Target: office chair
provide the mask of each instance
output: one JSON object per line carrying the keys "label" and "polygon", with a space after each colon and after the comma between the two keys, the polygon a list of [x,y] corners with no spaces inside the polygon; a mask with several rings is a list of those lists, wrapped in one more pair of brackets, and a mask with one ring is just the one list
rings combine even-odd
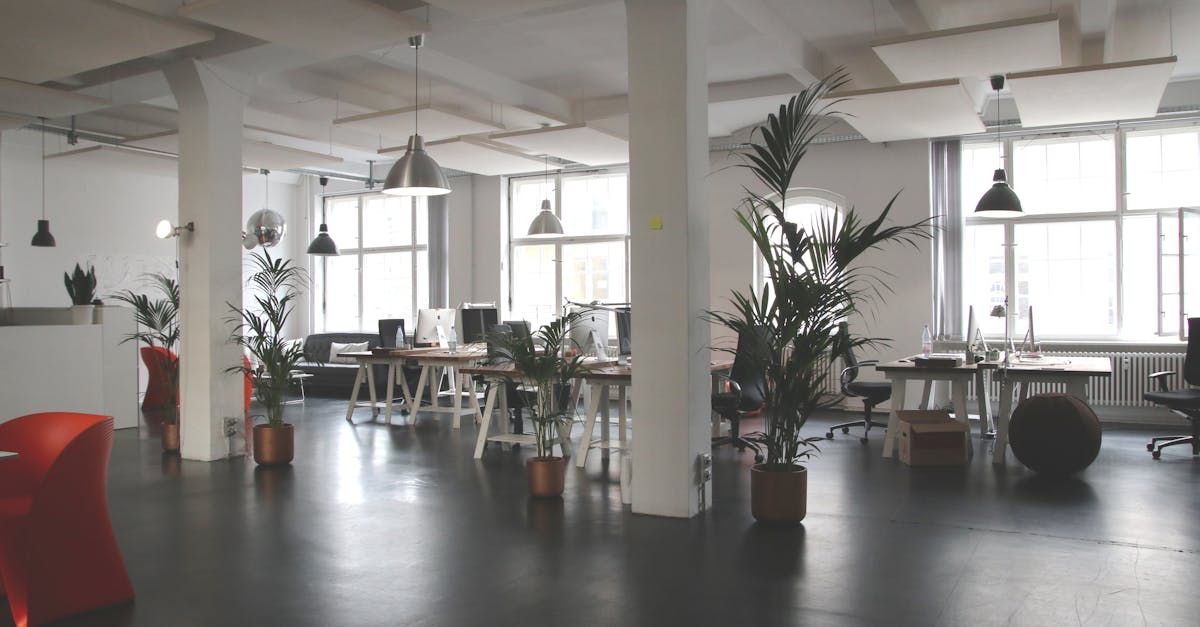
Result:
{"label": "office chair", "polygon": [[764,342],[767,331],[764,327],[754,327],[751,333],[739,332],[737,347],[732,367],[728,375],[716,374],[724,383],[711,395],[712,409],[730,424],[730,436],[713,438],[712,445],[732,444],[740,453],[748,447],[756,450],[755,459],[758,464],[764,459],[753,444],[740,435],[740,420],[748,415],[761,411],[765,404],[765,388],[766,384],[763,372],[754,366],[753,351]]}
{"label": "office chair", "polygon": [[[864,444],[868,442],[869,432],[872,427],[886,428],[886,423],[872,422],[872,411],[875,406],[889,399],[891,395],[891,383],[884,381],[856,381],[860,367],[877,364],[877,360],[858,361],[851,346],[848,341],[840,343],[843,347],[839,356],[843,363],[840,379],[841,390],[846,396],[863,398],[864,419],[837,424],[830,428],[826,435],[827,439],[833,439],[835,430],[840,429],[843,434],[848,434],[851,427],[864,427],[864,432],[860,440]],[[848,326],[843,322],[840,326],[840,332],[844,338],[848,339]]]}
{"label": "office chair", "polygon": [[[397,333],[406,334],[404,319],[380,319],[377,324],[380,340],[380,347],[395,348]],[[420,369],[404,365],[397,370],[397,377],[404,377],[410,388],[413,389],[420,375]],[[386,368],[382,365],[374,365],[377,386],[385,385],[386,377]],[[406,406],[401,409],[401,416],[409,414],[409,408]],[[388,393],[395,394],[395,389]],[[403,398],[392,396],[397,399]],[[397,384],[401,383],[397,379]]]}
{"label": "office chair", "polygon": [[531,330],[529,322],[522,320],[518,321],[504,321],[502,325],[506,325],[516,338],[522,338],[529,337]]}
{"label": "office chair", "polygon": [[1191,444],[1193,456],[1200,454],[1200,386],[1200,355],[1200,317],[1188,318],[1187,348],[1183,370],[1183,379],[1190,387],[1172,390],[1168,388],[1167,378],[1177,373],[1170,371],[1158,372],[1150,375],[1150,379],[1157,382],[1159,390],[1155,392],[1147,392],[1142,396],[1145,400],[1164,406],[1173,412],[1189,420],[1192,426],[1192,435],[1154,436],[1147,445],[1147,450],[1151,452],[1154,459],[1160,459],[1162,451],[1166,447],[1184,444]]}
{"label": "office chair", "polygon": [[394,348],[396,345],[395,339],[398,332],[402,334],[405,333],[405,324],[403,319],[380,319],[377,325],[380,338],[380,347]]}

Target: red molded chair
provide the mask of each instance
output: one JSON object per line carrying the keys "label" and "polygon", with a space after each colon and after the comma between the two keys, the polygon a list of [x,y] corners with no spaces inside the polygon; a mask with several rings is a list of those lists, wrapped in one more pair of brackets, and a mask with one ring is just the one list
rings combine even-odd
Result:
{"label": "red molded chair", "polygon": [[83,413],[54,412],[28,415],[0,424],[0,449],[19,453],[19,457],[0,462],[0,594],[6,595],[15,624],[19,627],[40,625],[67,616],[132,600],[135,595],[111,526],[106,497],[106,477],[112,442],[113,418]]}
{"label": "red molded chair", "polygon": [[141,357],[148,370],[148,382],[142,406],[144,410],[164,409],[170,398],[175,397],[178,404],[178,395],[172,392],[168,366],[177,362],[178,358],[174,353],[165,348],[156,346],[147,346],[140,349]]}
{"label": "red molded chair", "polygon": [[251,368],[251,364],[248,358],[244,354],[243,359],[243,365],[245,369],[244,374],[244,411],[248,414],[253,394],[252,383],[252,379],[249,370]]}

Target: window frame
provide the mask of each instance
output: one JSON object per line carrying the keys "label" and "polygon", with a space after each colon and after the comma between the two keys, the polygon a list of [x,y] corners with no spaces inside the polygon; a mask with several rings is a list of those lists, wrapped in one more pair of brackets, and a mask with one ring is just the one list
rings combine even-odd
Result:
{"label": "window frame", "polygon": [[[843,217],[850,205],[848,199],[843,195],[827,189],[802,186],[798,186],[787,189],[783,208],[786,216],[788,205],[795,203],[802,203],[806,200],[817,200],[831,205],[837,213],[839,220]],[[753,262],[753,278],[755,289],[759,290],[768,282],[764,261],[755,244],[751,241],[750,246]],[[767,196],[767,200],[778,201],[778,194],[773,193]]]}
{"label": "window frame", "polygon": [[[1176,219],[1178,207],[1131,209],[1128,202],[1127,158],[1126,143],[1129,134],[1159,131],[1166,133],[1181,131],[1191,125],[1173,125],[1158,123],[1135,126],[1117,126],[1098,130],[1052,131],[1033,133],[1014,133],[1001,139],[1003,163],[1012,186],[1019,194],[1020,186],[1014,165],[1014,144],[1021,141],[1103,135],[1111,135],[1113,139],[1115,183],[1113,187],[1116,202],[1113,211],[1045,213],[1007,217],[976,217],[971,207],[963,206],[963,239],[967,227],[983,225],[1002,225],[1004,233],[1005,290],[1007,294],[1017,294],[1015,231],[1016,224],[1055,223],[1073,223],[1091,221],[1108,221],[1114,223],[1116,276],[1116,332],[1112,334],[1091,334],[1071,335],[1038,333],[1048,340],[1138,342],[1174,339],[1183,340],[1183,328],[1178,333],[1164,329],[1164,316],[1176,314],[1164,309],[1162,254],[1163,219]],[[1158,321],[1152,335],[1141,335],[1125,328],[1126,321],[1124,225],[1125,219],[1137,216],[1155,216],[1158,239],[1156,244],[1157,276]],[[962,146],[996,143],[995,136],[981,136],[962,139]],[[967,305],[964,293],[960,289],[960,301],[956,310],[958,316],[965,317]],[[961,267],[965,264],[966,250],[961,245],[956,261]],[[988,340],[1000,338],[988,333]],[[1181,294],[1176,297],[1182,302]]]}
{"label": "window frame", "polygon": [[[519,181],[547,179],[553,183],[553,199],[552,206],[554,214],[562,221],[562,194],[563,182],[570,178],[603,175],[624,174],[628,182],[629,170],[627,166],[571,171],[559,170],[551,174],[532,174],[508,177],[506,181],[507,214],[505,219],[507,227],[508,239],[506,248],[507,258],[507,293],[505,297],[505,318],[512,318],[515,296],[519,283],[516,279],[515,257],[517,248],[521,246],[554,246],[555,306],[555,320],[559,317],[565,304],[563,293],[563,245],[622,242],[624,249],[625,294],[622,302],[628,302],[630,298],[631,262],[631,230],[628,201],[626,204],[626,228],[624,233],[589,235],[564,235],[556,237],[541,237],[515,236],[514,233],[526,233],[529,225],[517,225],[513,223],[516,213],[514,199],[514,189]],[[536,326],[539,321],[528,321]]]}
{"label": "window frame", "polygon": [[[424,198],[410,197],[410,245],[364,246],[364,210],[368,200],[378,198],[396,198],[374,190],[356,190],[317,195],[319,202],[314,203],[312,224],[320,224],[330,202],[354,197],[357,201],[356,218],[358,245],[355,249],[338,245],[339,257],[356,256],[358,261],[357,282],[357,316],[359,327],[358,331],[346,329],[330,330],[327,325],[327,270],[328,256],[318,256],[314,261],[313,271],[320,273],[320,290],[312,289],[314,329],[318,326],[315,322],[320,321],[321,333],[351,332],[372,333],[377,329],[363,329],[364,301],[364,260],[368,255],[410,252],[410,270],[412,310],[400,316],[414,325],[418,311],[429,306],[420,301],[419,267],[418,258],[420,252],[425,252],[429,264],[429,239],[427,233],[424,244],[419,244],[417,212]],[[315,238],[315,232],[310,235]]]}

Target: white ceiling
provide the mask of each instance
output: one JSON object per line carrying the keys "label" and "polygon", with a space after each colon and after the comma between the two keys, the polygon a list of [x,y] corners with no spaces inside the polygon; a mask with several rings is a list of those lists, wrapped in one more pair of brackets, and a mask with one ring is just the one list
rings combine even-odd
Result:
{"label": "white ceiling", "polygon": [[[544,153],[592,164],[623,157],[623,141],[596,128],[620,132],[628,113],[625,102],[627,71],[625,10],[623,0],[429,0],[428,6],[419,0],[188,0],[0,0],[0,97],[0,115],[46,116],[64,127],[74,113],[80,128],[126,137],[174,129],[175,104],[160,68],[188,56],[250,87],[245,118],[248,139],[347,161],[329,168],[361,172],[380,148],[404,144],[411,116],[396,113],[422,101],[451,116],[439,130],[436,110],[421,113],[421,130],[428,140],[586,123],[570,141],[541,141],[554,135],[520,134],[500,139],[535,161]],[[866,90],[855,121],[868,138],[921,136],[944,128],[975,129],[986,98],[986,73],[1017,72],[1047,63],[1075,67],[1177,55],[1168,78],[1176,83],[1200,78],[1199,2],[1186,0],[713,0],[708,34],[709,124],[711,136],[726,136],[763,119],[803,83],[842,65],[853,74],[853,90]],[[1036,102],[1033,90],[1013,83],[1011,93],[1022,116],[1040,120],[1049,114],[1080,117],[1085,110],[1051,98]],[[1058,19],[1058,61],[1047,22],[1017,34],[981,31],[984,24],[1050,15]],[[956,89],[878,91],[936,76],[964,80]],[[427,42],[420,55],[420,98],[413,92],[414,55],[406,36],[428,28]],[[1094,102],[1115,105],[1087,116],[1118,114],[1134,96],[1110,89]],[[928,37],[931,31],[968,28],[968,37]],[[445,144],[475,154],[478,141]],[[881,40],[901,43],[890,50],[870,46]]]}

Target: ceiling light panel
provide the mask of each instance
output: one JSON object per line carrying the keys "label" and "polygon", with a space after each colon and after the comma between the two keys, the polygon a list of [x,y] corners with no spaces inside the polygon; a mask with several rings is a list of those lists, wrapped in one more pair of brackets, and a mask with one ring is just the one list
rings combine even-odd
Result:
{"label": "ceiling light panel", "polygon": [[427,0],[428,4],[438,7],[474,20],[480,20],[517,15],[531,11],[573,4],[578,0]]}
{"label": "ceiling light panel", "polygon": [[1032,18],[1005,21],[896,37],[874,42],[871,47],[901,83],[906,83],[966,77],[986,77],[1000,73],[1057,67],[1062,64],[1058,16],[1048,15]]}
{"label": "ceiling light panel", "polygon": [[628,140],[582,123],[577,123],[529,130],[494,134],[489,138],[500,143],[510,145],[534,154],[546,154],[590,166],[600,166],[628,162],[629,156]]}
{"label": "ceiling light panel", "polygon": [[1176,58],[1172,56],[1152,59],[1009,74],[1008,85],[1018,109],[1022,126],[1031,127],[1148,118],[1157,115],[1159,104],[1176,64]]}
{"label": "ceiling light panel", "polygon": [[200,0],[183,5],[179,10],[180,15],[301,51],[312,53],[327,58],[343,57],[404,41],[408,36],[429,31],[427,23],[368,0]]}
{"label": "ceiling light panel", "polygon": [[832,106],[844,120],[871,142],[895,141],[979,133],[985,130],[972,100],[960,82],[956,80],[943,80],[893,87],[834,93],[829,100],[846,99]]}
{"label": "ceiling light panel", "polygon": [[493,132],[504,129],[502,125],[446,108],[432,105],[422,105],[418,107],[409,107],[345,117],[334,120],[334,124],[342,127],[356,129],[388,137],[402,138],[413,134],[419,113],[420,135],[428,141],[444,139],[465,135]]}

